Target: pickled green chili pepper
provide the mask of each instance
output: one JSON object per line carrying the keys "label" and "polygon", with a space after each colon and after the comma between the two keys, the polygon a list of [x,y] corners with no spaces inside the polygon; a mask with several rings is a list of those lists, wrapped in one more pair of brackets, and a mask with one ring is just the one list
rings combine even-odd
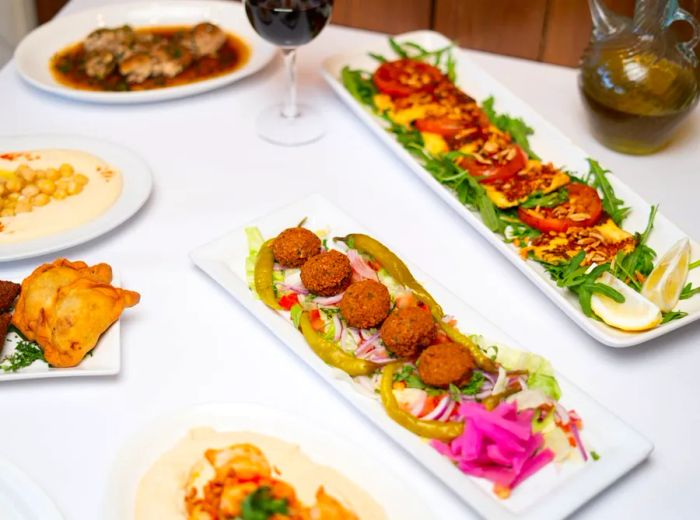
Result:
{"label": "pickled green chili pepper", "polygon": [[334,342],[323,338],[312,326],[308,311],[304,311],[301,315],[299,324],[303,335],[312,350],[327,364],[342,370],[352,377],[371,374],[379,368],[377,364],[356,357],[346,352],[338,345]]}
{"label": "pickled green chili pepper", "polygon": [[254,283],[256,292],[263,303],[275,310],[280,310],[282,309],[277,300],[273,285],[273,276],[274,256],[271,248],[273,239],[263,243],[258,252],[255,265],[254,274]]}
{"label": "pickled green chili pepper", "polygon": [[405,410],[401,409],[393,393],[394,374],[401,363],[395,362],[385,366],[382,373],[380,388],[380,396],[385,409],[390,418],[408,430],[422,437],[432,439],[436,439],[444,441],[449,441],[461,435],[464,430],[464,423],[455,421],[447,422],[442,422],[434,420],[423,420],[417,418]]}
{"label": "pickled green chili pepper", "polygon": [[366,235],[356,233],[334,239],[344,242],[350,247],[371,256],[387,271],[390,276],[400,284],[411,289],[420,302],[427,306],[436,320],[441,321],[444,315],[442,308],[433,298],[423,286],[417,282],[408,268],[398,256],[380,242]]}
{"label": "pickled green chili pepper", "polygon": [[441,320],[439,322],[440,327],[445,333],[449,339],[456,343],[463,345],[468,349],[478,368],[488,372],[498,372],[498,366],[495,361],[488,357],[484,351],[473,341],[455,327]]}

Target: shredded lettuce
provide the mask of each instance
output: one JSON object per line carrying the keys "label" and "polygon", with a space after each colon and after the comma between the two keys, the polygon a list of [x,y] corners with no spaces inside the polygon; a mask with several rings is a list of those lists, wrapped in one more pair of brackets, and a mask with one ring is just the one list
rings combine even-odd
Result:
{"label": "shredded lettuce", "polygon": [[253,293],[257,296],[255,289],[254,278],[255,266],[258,252],[264,242],[264,238],[258,227],[246,227],[245,231],[248,244],[248,255],[246,259],[246,279],[249,287]]}
{"label": "shredded lettuce", "polygon": [[501,364],[509,370],[526,370],[530,373],[527,384],[531,388],[536,388],[541,390],[550,397],[555,400],[559,400],[561,396],[561,391],[556,379],[550,362],[543,357],[533,353],[517,350],[509,347],[499,346],[496,361]]}

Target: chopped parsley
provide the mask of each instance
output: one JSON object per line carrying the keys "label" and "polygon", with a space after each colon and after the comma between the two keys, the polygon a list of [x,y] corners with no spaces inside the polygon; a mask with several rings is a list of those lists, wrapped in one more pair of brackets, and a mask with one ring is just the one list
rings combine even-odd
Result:
{"label": "chopped parsley", "polygon": [[466,385],[459,387],[453,384],[448,385],[451,398],[456,402],[461,401],[461,395],[468,395],[472,396],[478,394],[483,384],[485,377],[481,371],[476,370],[472,372],[470,380]]}
{"label": "chopped parsley", "polygon": [[21,369],[28,367],[37,360],[45,361],[44,355],[42,350],[36,343],[23,340],[17,343],[13,353],[0,359],[0,368],[5,372],[16,372]]}
{"label": "chopped parsley", "polygon": [[276,499],[272,497],[269,486],[262,486],[245,497],[242,503],[240,516],[236,517],[235,520],[268,520],[276,514],[287,515],[289,510],[287,499]]}
{"label": "chopped parsley", "polygon": [[394,378],[395,381],[404,382],[408,388],[414,388],[424,390],[429,395],[438,395],[443,394],[444,390],[432,387],[424,383],[416,372],[416,367],[409,365],[404,365],[401,370],[395,373]]}

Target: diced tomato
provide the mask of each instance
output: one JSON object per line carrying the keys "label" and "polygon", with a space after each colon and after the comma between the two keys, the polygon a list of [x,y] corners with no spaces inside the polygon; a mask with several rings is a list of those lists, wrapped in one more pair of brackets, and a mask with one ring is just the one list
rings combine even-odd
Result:
{"label": "diced tomato", "polygon": [[418,301],[412,292],[404,292],[406,293],[399,294],[396,298],[396,308],[414,307],[418,305]]}
{"label": "diced tomato", "polygon": [[314,309],[309,312],[310,321],[312,328],[317,331],[323,331],[325,325],[323,320],[318,309]]}
{"label": "diced tomato", "polygon": [[440,397],[431,395],[428,395],[426,398],[425,403],[423,408],[419,414],[420,417],[426,415],[435,409],[437,405],[440,401]]}
{"label": "diced tomato", "polygon": [[493,488],[493,493],[501,499],[506,499],[510,497],[511,493],[511,489],[508,487],[498,483],[494,483]]}
{"label": "diced tomato", "polygon": [[486,164],[482,164],[472,157],[465,157],[461,159],[460,165],[472,175],[480,178],[480,182],[485,183],[490,183],[499,180],[504,180],[513,177],[527,165],[527,156],[523,149],[516,145],[512,145],[515,150],[515,154],[510,160],[503,163]]}
{"label": "diced tomato", "polygon": [[383,63],[374,73],[373,80],[379,91],[392,97],[405,97],[415,92],[429,91],[433,89],[438,82],[443,79],[442,71],[431,65],[420,61],[409,59],[401,59],[395,61]]}
{"label": "diced tomato", "polygon": [[298,296],[296,293],[290,293],[284,295],[280,298],[279,303],[282,308],[286,310],[290,310],[295,304],[299,303]]}
{"label": "diced tomato", "polygon": [[381,269],[381,265],[375,260],[367,260],[367,264],[376,272],[377,272]]}
{"label": "diced tomato", "polygon": [[[565,202],[552,208],[518,208],[518,217],[526,224],[543,232],[554,232],[563,233],[572,227],[589,227],[595,225],[599,220],[603,211],[602,203],[600,197],[595,189],[582,183],[571,183],[566,186],[570,198]],[[559,218],[558,213],[570,216]]]}

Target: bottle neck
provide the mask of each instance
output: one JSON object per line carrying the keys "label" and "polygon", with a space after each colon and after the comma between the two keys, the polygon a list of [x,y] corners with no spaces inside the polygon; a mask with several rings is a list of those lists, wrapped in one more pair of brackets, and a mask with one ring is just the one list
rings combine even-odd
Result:
{"label": "bottle neck", "polygon": [[636,0],[634,18],[634,27],[638,32],[647,33],[656,33],[662,31],[667,24],[667,13],[673,13],[678,7],[678,0]]}

